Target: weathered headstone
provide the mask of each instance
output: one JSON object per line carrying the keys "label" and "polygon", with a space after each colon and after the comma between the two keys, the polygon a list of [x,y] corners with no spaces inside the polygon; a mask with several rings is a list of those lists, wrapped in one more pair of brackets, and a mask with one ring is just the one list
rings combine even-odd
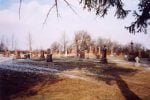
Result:
{"label": "weathered headstone", "polygon": [[27,59],[30,59],[31,55],[30,57],[30,53],[27,54]]}
{"label": "weathered headstone", "polygon": [[16,59],[20,59],[21,58],[20,51],[16,51],[16,52],[15,56],[16,54]]}
{"label": "weathered headstone", "polygon": [[101,50],[102,55],[101,58],[101,63],[102,63],[106,64],[107,62],[107,49],[105,44],[104,46]]}
{"label": "weathered headstone", "polygon": [[68,56],[67,49],[65,51],[65,57],[67,57]]}
{"label": "weathered headstone", "polygon": [[42,50],[41,49],[40,55],[40,59],[43,60],[45,59],[44,51]]}
{"label": "weathered headstone", "polygon": [[89,53],[92,53],[92,47],[90,45],[89,49]]}
{"label": "weathered headstone", "polygon": [[135,55],[133,47],[134,43],[132,42],[131,41],[130,53],[129,51],[128,57],[128,61],[135,61]]}
{"label": "weathered headstone", "polygon": [[52,62],[53,61],[52,58],[52,54],[50,49],[47,50],[47,54],[46,61],[48,62]]}
{"label": "weathered headstone", "polygon": [[5,50],[5,54],[3,54],[7,57],[11,56],[10,55],[10,54],[9,50]]}
{"label": "weathered headstone", "polygon": [[138,56],[135,58],[136,64],[136,66],[139,66],[140,64],[140,58]]}
{"label": "weathered headstone", "polygon": [[85,52],[84,51],[80,51],[80,58],[85,58]]}
{"label": "weathered headstone", "polygon": [[112,46],[111,48],[111,52],[110,56],[114,56],[114,50]]}
{"label": "weathered headstone", "polygon": [[101,52],[100,47],[97,48],[96,59],[100,59],[100,56]]}
{"label": "weathered headstone", "polygon": [[101,53],[101,49],[99,45],[98,50],[98,55],[102,54]]}

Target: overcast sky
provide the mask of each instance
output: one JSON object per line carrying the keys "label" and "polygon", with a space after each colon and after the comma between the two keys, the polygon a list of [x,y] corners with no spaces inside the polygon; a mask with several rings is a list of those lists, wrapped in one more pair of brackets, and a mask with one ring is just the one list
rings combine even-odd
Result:
{"label": "overcast sky", "polygon": [[[43,27],[43,23],[49,8],[54,4],[54,0],[22,0],[24,1],[22,5],[21,12],[21,19],[19,20],[18,12],[19,4],[19,0],[0,0],[0,38],[5,37],[5,40],[8,41],[7,46],[8,44],[11,49],[11,43],[10,45],[12,34],[14,34],[17,46],[17,48],[22,49],[27,49],[28,47],[27,37],[29,32],[31,33],[33,40],[33,48],[35,49],[39,49],[43,48],[44,49],[50,47],[51,43],[55,41],[57,41],[61,42],[61,38],[63,33],[66,33],[68,41],[73,39],[75,31],[76,32],[82,30],[89,32],[93,39],[97,39],[99,37],[109,38],[109,39],[120,42],[120,43],[125,44],[131,42],[131,41],[140,43],[147,47],[148,48],[150,48],[150,31],[148,28],[148,33],[147,35],[139,33],[135,35],[129,33],[124,27],[130,25],[130,23],[135,20],[134,19],[131,15],[133,14],[131,14],[124,20],[119,20],[114,17],[113,8],[105,18],[101,18],[95,15],[94,13],[83,10],[82,5],[79,5],[79,0],[68,0],[68,2],[70,2],[77,13],[76,15],[64,2],[61,2],[64,0],[57,0],[59,1],[58,6],[60,17],[57,17],[56,9],[55,8],[51,11],[49,16],[45,25]],[[125,3],[126,8],[134,9],[138,8],[136,6],[138,0],[134,0],[132,3],[130,0],[126,0],[126,5]],[[127,2],[130,1],[130,3]]]}

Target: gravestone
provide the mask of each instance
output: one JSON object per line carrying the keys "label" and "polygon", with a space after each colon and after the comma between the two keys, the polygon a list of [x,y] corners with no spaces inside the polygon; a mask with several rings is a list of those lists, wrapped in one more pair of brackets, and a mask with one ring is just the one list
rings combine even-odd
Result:
{"label": "gravestone", "polygon": [[140,63],[140,58],[137,56],[135,59],[136,63]]}
{"label": "gravestone", "polygon": [[130,50],[128,56],[128,61],[135,61],[135,56],[136,58],[133,46],[134,44],[132,41],[131,44]]}
{"label": "gravestone", "polygon": [[101,51],[99,46],[97,49],[96,55],[96,59],[100,59],[100,57]]}
{"label": "gravestone", "polygon": [[140,58],[138,56],[135,58],[136,64],[136,66],[139,66],[140,64]]}
{"label": "gravestone", "polygon": [[101,50],[101,55],[102,53],[101,58],[101,63],[106,64],[107,62],[107,49],[105,44],[104,46]]}
{"label": "gravestone", "polygon": [[68,56],[67,49],[65,51],[65,57],[67,57]]}
{"label": "gravestone", "polygon": [[21,58],[20,51],[16,51],[16,52],[15,56],[16,54],[16,59],[20,59]]}
{"label": "gravestone", "polygon": [[85,58],[85,52],[84,51],[80,51],[80,58]]}
{"label": "gravestone", "polygon": [[7,57],[11,56],[10,55],[10,54],[9,50],[5,50],[5,54],[3,54]]}
{"label": "gravestone", "polygon": [[26,59],[30,59],[31,55],[30,57],[30,53],[29,53],[27,54],[26,55]]}
{"label": "gravestone", "polygon": [[52,56],[51,50],[49,49],[47,50],[47,54],[46,61],[48,62],[52,62],[53,61]]}
{"label": "gravestone", "polygon": [[45,60],[45,58],[44,51],[42,49],[40,53],[40,58],[41,60]]}

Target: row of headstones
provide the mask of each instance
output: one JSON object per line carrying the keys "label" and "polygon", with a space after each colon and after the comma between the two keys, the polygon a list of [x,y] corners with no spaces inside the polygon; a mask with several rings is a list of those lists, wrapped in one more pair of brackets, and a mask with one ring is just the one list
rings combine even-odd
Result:
{"label": "row of headstones", "polygon": [[[47,50],[47,54],[45,58],[45,51],[41,50],[40,53],[40,59],[42,60],[46,60],[48,62],[52,62],[53,61],[52,56],[51,50],[49,49]],[[105,45],[101,51],[102,55],[101,54],[101,61],[105,63],[107,63],[107,58],[106,57],[107,53],[106,55],[107,51],[106,47]],[[20,51],[16,51],[15,54],[15,58],[17,59],[21,59],[22,57],[21,56],[21,52]],[[27,53],[23,55],[25,56],[22,58],[26,59],[30,59],[32,54],[31,53]],[[83,51],[81,51],[79,55],[80,58],[85,58],[85,52]],[[8,50],[6,53],[9,54]],[[96,58],[100,58],[99,56]]]}
{"label": "row of headstones", "polygon": [[[101,52],[101,56],[100,54],[95,56],[97,57],[95,58],[100,59],[100,62],[105,64],[106,62],[107,64],[107,47],[104,45],[100,52]],[[80,58],[85,58],[85,52],[80,52]]]}
{"label": "row of headstones", "polygon": [[[45,58],[45,53],[42,49],[42,51],[40,51],[40,60],[46,60],[48,62],[52,62],[53,60],[52,59],[52,55],[50,51],[50,49],[48,49],[47,52],[47,54]],[[15,56],[16,59],[21,59],[22,57],[21,56],[21,52],[20,51],[16,51]],[[26,59],[30,59],[32,54],[31,53],[27,53],[26,55],[25,53],[23,58]]]}

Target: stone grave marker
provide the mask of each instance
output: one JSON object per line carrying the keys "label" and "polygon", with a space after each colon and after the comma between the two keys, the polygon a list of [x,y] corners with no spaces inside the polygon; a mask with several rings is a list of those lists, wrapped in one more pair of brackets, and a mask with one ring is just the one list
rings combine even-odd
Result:
{"label": "stone grave marker", "polygon": [[46,61],[49,62],[53,62],[51,50],[49,49],[47,50],[47,54]]}
{"label": "stone grave marker", "polygon": [[107,49],[105,44],[104,46],[101,50],[101,55],[102,53],[101,59],[101,63],[106,64],[107,62]]}

